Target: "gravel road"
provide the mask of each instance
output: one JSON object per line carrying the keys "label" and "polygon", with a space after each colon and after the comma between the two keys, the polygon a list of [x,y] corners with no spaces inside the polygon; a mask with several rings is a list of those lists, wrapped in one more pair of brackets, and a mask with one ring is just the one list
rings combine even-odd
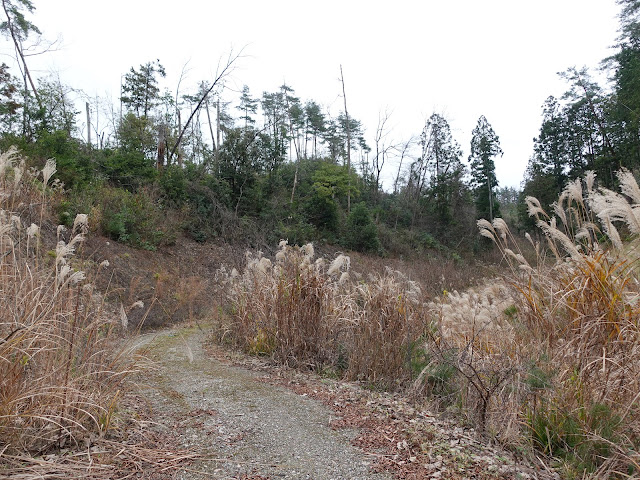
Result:
{"label": "gravel road", "polygon": [[350,444],[356,433],[352,430],[330,428],[329,423],[335,417],[329,409],[316,400],[261,381],[257,373],[223,363],[206,355],[203,344],[207,336],[198,328],[181,328],[141,336],[136,342],[136,348],[148,347],[148,356],[156,362],[156,369],[138,380],[140,392],[147,402],[157,423],[154,427],[172,433],[179,443],[176,448],[193,448],[202,453],[204,458],[187,471],[179,472],[178,479],[198,479],[202,478],[255,480],[264,479],[391,479],[388,475],[371,472],[372,458]]}

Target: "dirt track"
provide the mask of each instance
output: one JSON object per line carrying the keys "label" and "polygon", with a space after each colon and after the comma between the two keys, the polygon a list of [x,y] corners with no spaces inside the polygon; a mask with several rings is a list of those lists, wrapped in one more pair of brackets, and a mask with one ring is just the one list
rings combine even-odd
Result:
{"label": "dirt track", "polygon": [[149,347],[149,356],[157,362],[155,372],[138,380],[141,392],[157,418],[156,427],[173,433],[179,440],[178,448],[195,448],[207,457],[192,468],[204,473],[182,472],[178,478],[187,479],[205,478],[240,479],[282,478],[287,479],[387,479],[391,476],[373,473],[370,468],[373,459],[349,444],[355,435],[354,431],[330,428],[333,412],[316,400],[261,381],[258,374],[242,368],[227,365],[206,355],[203,346],[205,335],[197,328],[181,328],[143,336],[135,343]]}

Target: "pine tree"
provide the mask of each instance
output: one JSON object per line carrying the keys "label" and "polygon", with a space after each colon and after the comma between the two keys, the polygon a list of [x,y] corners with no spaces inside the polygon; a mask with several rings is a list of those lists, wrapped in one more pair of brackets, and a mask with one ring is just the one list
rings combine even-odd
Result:
{"label": "pine tree", "polygon": [[136,116],[141,117],[148,117],[152,109],[157,105],[160,100],[158,82],[158,76],[165,78],[166,73],[164,68],[157,59],[155,62],[149,62],[140,66],[139,70],[136,70],[132,67],[128,73],[124,75],[124,83],[122,87],[122,93],[121,102],[131,110],[135,111]]}

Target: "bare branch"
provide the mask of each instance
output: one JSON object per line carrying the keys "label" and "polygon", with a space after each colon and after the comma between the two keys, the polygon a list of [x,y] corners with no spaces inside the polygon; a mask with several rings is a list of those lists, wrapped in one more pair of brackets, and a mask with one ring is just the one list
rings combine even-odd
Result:
{"label": "bare branch", "polygon": [[225,64],[221,69],[219,64],[216,77],[209,88],[204,93],[195,108],[192,112],[184,126],[183,126],[177,139],[169,155],[169,160],[172,159],[180,144],[185,133],[196,113],[197,113],[204,103],[209,94],[213,91],[215,87],[219,85],[225,77],[229,75],[233,69],[235,61],[242,57],[243,48],[236,54],[231,51],[228,56]]}

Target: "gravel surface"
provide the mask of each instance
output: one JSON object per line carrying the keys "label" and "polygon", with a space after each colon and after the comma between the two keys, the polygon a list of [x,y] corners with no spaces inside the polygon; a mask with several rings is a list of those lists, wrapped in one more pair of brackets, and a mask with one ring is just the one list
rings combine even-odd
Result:
{"label": "gravel surface", "polygon": [[157,362],[154,371],[138,379],[139,388],[151,411],[155,423],[152,427],[171,433],[177,440],[176,448],[196,449],[204,458],[177,476],[181,479],[209,478],[257,480],[262,479],[391,479],[388,474],[374,473],[371,468],[374,458],[351,445],[358,432],[352,429],[333,429],[329,424],[337,419],[335,413],[320,401],[262,381],[259,373],[226,364],[207,355],[203,346],[206,336],[199,328],[181,328],[141,336],[136,342],[137,348],[146,347],[150,358]]}

